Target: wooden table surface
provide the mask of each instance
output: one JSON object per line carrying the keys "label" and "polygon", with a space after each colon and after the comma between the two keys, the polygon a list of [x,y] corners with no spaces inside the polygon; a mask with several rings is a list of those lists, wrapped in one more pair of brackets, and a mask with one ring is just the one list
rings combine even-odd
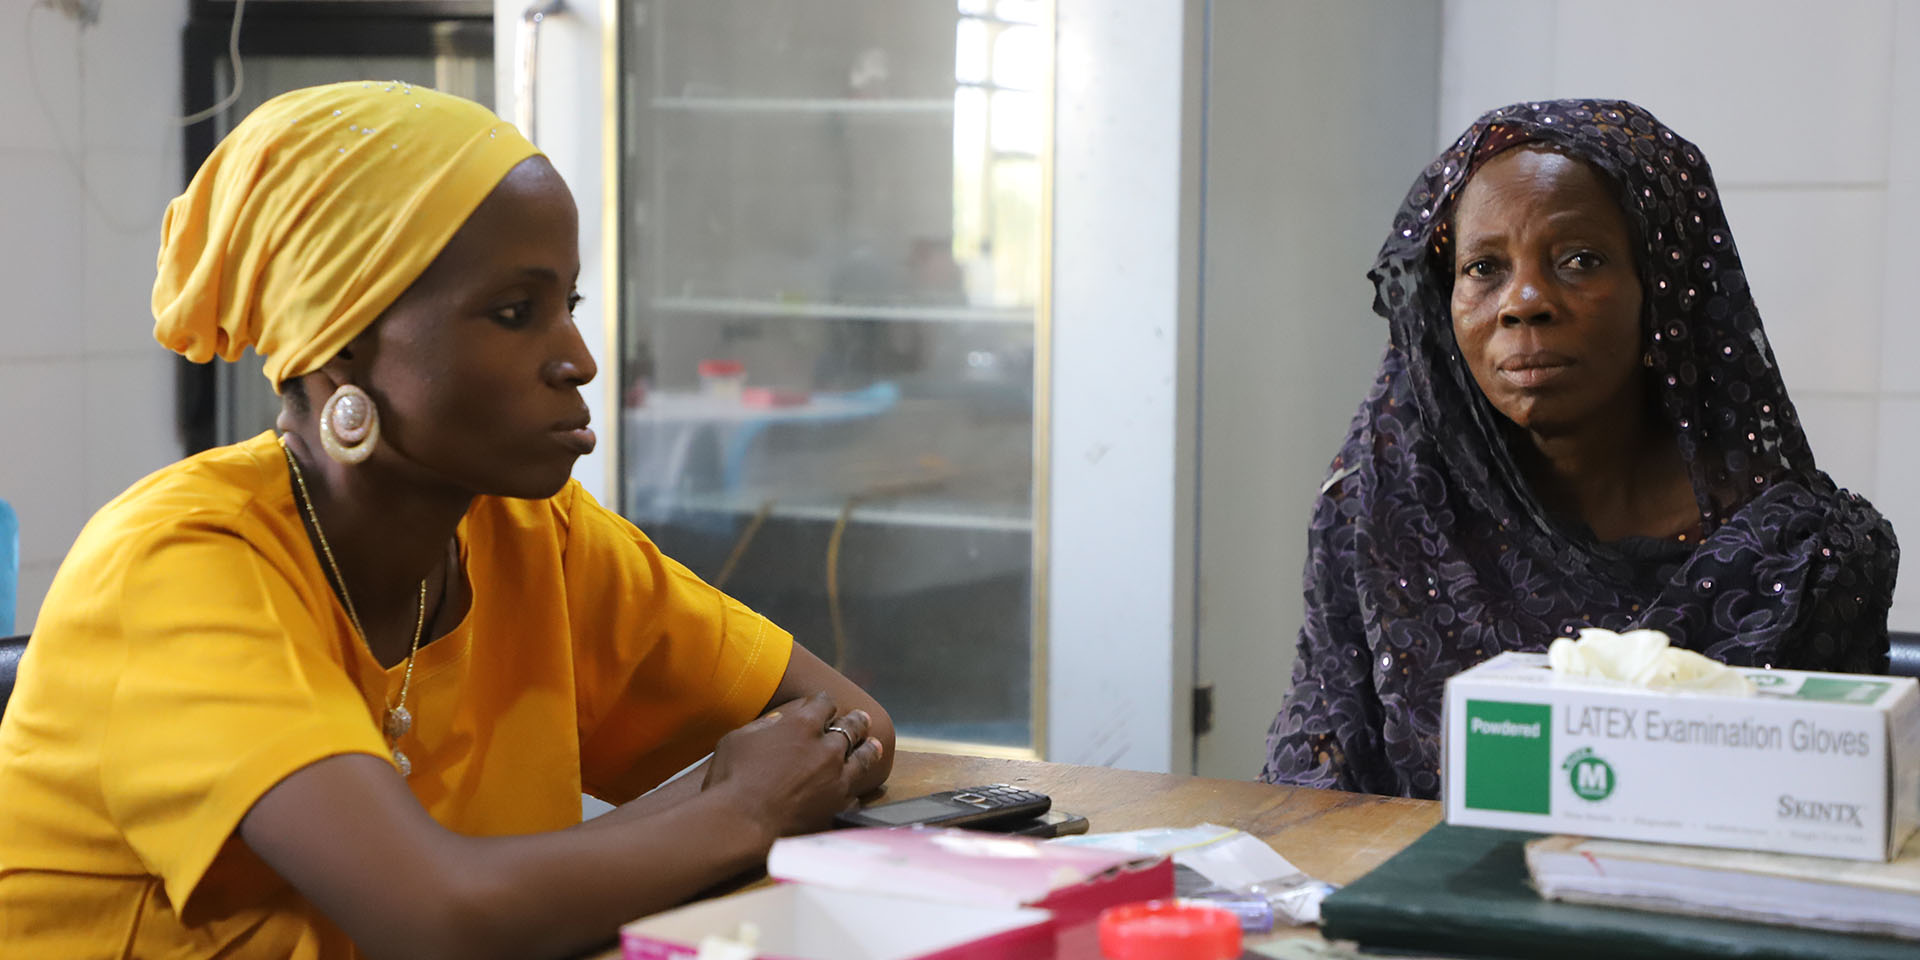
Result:
{"label": "wooden table surface", "polygon": [[[1206,822],[1237,828],[1263,839],[1288,860],[1314,878],[1342,885],[1353,881],[1411,843],[1443,818],[1438,803],[1271,785],[1249,781],[1211,779],[1044,762],[903,752],[898,754],[882,801],[989,783],[1007,783],[1048,793],[1056,809],[1087,817],[1091,832],[1109,832],[1161,827],[1185,827]],[[595,955],[594,960],[618,960],[618,950]],[[1280,931],[1280,935],[1315,935],[1314,930]]]}
{"label": "wooden table surface", "polygon": [[1239,829],[1259,837],[1311,877],[1338,884],[1350,883],[1414,841],[1443,818],[1436,802],[1277,786],[1250,781],[1223,780],[1052,763],[903,752],[897,756],[885,799],[901,799],[963,786],[1004,782],[1049,794],[1056,809],[1088,817],[1091,832],[1112,832],[1158,827],[1187,827],[1206,821]]}

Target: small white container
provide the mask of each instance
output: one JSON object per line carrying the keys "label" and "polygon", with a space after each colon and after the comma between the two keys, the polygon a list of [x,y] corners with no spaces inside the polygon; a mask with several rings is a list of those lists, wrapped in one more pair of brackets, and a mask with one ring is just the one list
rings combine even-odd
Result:
{"label": "small white container", "polygon": [[744,365],[737,360],[709,359],[701,362],[698,367],[702,393],[711,398],[739,401],[745,389],[746,378]]}

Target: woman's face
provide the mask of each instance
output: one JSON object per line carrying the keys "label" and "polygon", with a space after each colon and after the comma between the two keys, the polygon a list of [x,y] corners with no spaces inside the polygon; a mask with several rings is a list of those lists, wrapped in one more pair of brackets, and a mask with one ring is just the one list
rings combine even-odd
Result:
{"label": "woman's face", "polygon": [[1542,149],[1516,147],[1489,159],[1462,190],[1455,214],[1455,249],[1451,310],[1454,336],[1477,384],[1495,408],[1518,425],[1541,437],[1562,434],[1611,416],[1626,424],[1640,404],[1642,343],[1640,325],[1642,293],[1625,216],[1599,173],[1582,161]]}
{"label": "woman's face", "polygon": [[571,317],[579,268],[577,212],[565,183],[544,158],[534,157],[516,166],[484,200],[423,273],[349,349],[356,381],[372,395],[381,411],[382,444],[408,461],[413,471],[470,492],[526,498],[550,497],[565,484],[578,457],[591,451],[595,441],[581,389],[598,371]]}

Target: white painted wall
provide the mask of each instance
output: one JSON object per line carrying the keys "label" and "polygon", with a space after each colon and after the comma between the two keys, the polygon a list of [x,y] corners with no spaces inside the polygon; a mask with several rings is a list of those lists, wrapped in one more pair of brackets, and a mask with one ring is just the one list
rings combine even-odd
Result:
{"label": "white painted wall", "polygon": [[173,417],[174,356],[154,342],[149,305],[162,211],[180,185],[180,133],[170,118],[179,114],[179,33],[186,20],[187,0],[105,0],[97,23],[84,27],[52,9],[11,2],[0,9],[0,31],[9,40],[0,67],[0,246],[0,286],[8,300],[0,315],[0,496],[15,506],[21,524],[22,568],[15,631],[29,632],[56,567],[91,513],[135,480],[181,455]]}
{"label": "white painted wall", "polygon": [[1215,0],[1212,13],[1206,138],[1199,492],[1198,680],[1215,684],[1214,730],[1196,743],[1196,772],[1216,777],[1252,778],[1264,757],[1264,735],[1288,686],[1303,609],[1301,585],[1306,525],[1319,486],[1379,362],[1388,328],[1371,310],[1372,287],[1364,276],[1415,173],[1431,159],[1435,127],[1432,98],[1439,57],[1440,5],[1389,0]]}
{"label": "white painted wall", "polygon": [[[1841,0],[1818,4],[1781,0],[1619,0],[1604,4],[1558,0],[1447,0],[1436,145],[1451,141],[1480,111],[1522,99],[1568,96],[1619,96],[1640,103],[1701,147],[1714,168],[1759,309],[1819,464],[1841,485],[1869,497],[1913,544],[1920,544],[1920,335],[1908,284],[1920,255],[1920,238],[1910,226],[1920,217],[1920,4],[1909,0]],[[1893,629],[1920,630],[1920,578],[1906,576],[1898,586],[1891,621]]]}
{"label": "white painted wall", "polygon": [[1203,4],[1198,0],[1058,0],[1050,419],[1048,602],[1047,757],[1052,760],[1150,770],[1187,771],[1191,764],[1193,452],[1197,218],[1198,73]]}

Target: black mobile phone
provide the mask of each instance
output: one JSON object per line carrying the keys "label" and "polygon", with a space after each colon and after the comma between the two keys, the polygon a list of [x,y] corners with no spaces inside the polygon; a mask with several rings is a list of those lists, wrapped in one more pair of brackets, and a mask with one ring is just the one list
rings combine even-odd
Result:
{"label": "black mobile phone", "polygon": [[1051,808],[1047,813],[1021,821],[995,824],[978,829],[1015,835],[1043,838],[1049,838],[1085,834],[1089,828],[1089,822],[1085,817]]}
{"label": "black mobile phone", "polygon": [[982,828],[988,824],[1025,820],[1045,813],[1050,809],[1051,799],[1044,794],[1017,788],[1007,784],[988,784],[871,806],[837,815],[834,824],[843,827],[886,827],[916,825]]}

